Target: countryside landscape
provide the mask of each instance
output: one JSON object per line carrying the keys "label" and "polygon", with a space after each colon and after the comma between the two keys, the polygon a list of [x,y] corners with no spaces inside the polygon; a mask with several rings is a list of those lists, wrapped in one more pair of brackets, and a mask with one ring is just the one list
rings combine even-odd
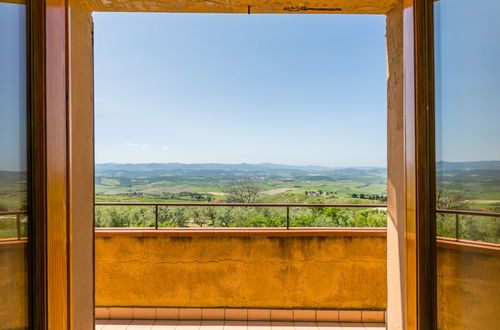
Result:
{"label": "countryside landscape", "polygon": [[[169,202],[192,203],[253,203],[346,204],[387,204],[387,176],[385,168],[333,168],[318,166],[295,166],[266,163],[258,164],[96,164],[95,171],[96,202]],[[437,162],[438,190],[438,208],[491,211],[500,211],[500,161],[495,161],[457,163]],[[286,227],[286,214],[284,208],[246,207],[161,207],[159,213],[159,227]],[[290,227],[386,227],[386,212],[384,208],[290,208]],[[150,207],[122,206],[98,206],[96,210],[96,227],[133,226],[153,226],[154,209]],[[496,241],[500,230],[500,225],[496,218],[463,216],[461,230],[464,237],[477,240]],[[438,214],[438,234],[450,237],[455,234],[455,216]]]}
{"label": "countryside landscape", "polygon": [[[387,204],[387,176],[385,168],[334,168],[319,166],[296,166],[266,163],[256,164],[110,164],[95,164],[95,201],[109,203],[123,202],[182,203],[192,203],[194,207],[178,206],[160,206],[158,216],[158,226],[166,228],[252,227],[286,227],[286,208],[256,207],[222,207],[226,203],[280,203],[303,204]],[[458,163],[442,162],[437,163],[438,193],[438,208],[489,211],[500,212],[500,161]],[[385,207],[365,208],[290,207],[289,227],[385,227],[387,223]],[[155,208],[150,206],[95,206],[95,227],[153,227],[155,223]],[[0,211],[26,209],[26,173],[1,171]],[[500,224],[497,218],[462,216],[461,236],[470,239],[497,242],[500,235]],[[452,237],[455,233],[455,219],[453,215],[438,214],[438,235]],[[15,218],[1,220],[3,236],[12,235],[15,228]],[[196,203],[208,203],[220,205],[216,207],[195,207]]]}
{"label": "countryside landscape", "polygon": [[[273,164],[96,164],[96,202],[168,202],[211,203],[215,204],[228,203],[288,203],[311,204],[367,204],[386,203],[386,170],[382,168],[360,169],[336,169],[314,166],[296,166]],[[173,227],[285,227],[285,208],[254,207],[161,207],[159,217],[160,226]],[[342,227],[361,226],[380,227],[386,224],[385,211],[380,209],[349,210],[326,208],[291,208],[290,227]],[[152,208],[123,207],[119,208],[105,207],[96,208],[96,226],[108,226],[126,218],[127,224],[134,226],[150,225],[148,212],[152,212]],[[117,216],[127,211],[129,216]]]}

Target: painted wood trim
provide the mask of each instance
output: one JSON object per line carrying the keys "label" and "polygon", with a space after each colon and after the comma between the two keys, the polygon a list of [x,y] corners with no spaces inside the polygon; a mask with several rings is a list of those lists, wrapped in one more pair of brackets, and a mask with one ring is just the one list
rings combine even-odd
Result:
{"label": "painted wood trim", "polygon": [[69,218],[70,262],[69,266],[70,314],[70,325],[72,330],[86,330],[94,327],[94,208],[88,206],[94,204],[94,152],[93,133],[94,129],[93,106],[93,72],[92,21],[91,12],[81,7],[78,0],[68,0],[68,92],[68,127],[69,197],[70,203]]}
{"label": "painted wood trim", "polygon": [[26,4],[26,0],[0,0],[0,3],[18,4],[22,5]]}
{"label": "painted wood trim", "polygon": [[452,249],[470,253],[475,253],[486,254],[495,256],[500,257],[500,244],[486,243],[482,243],[473,241],[465,240],[458,240],[450,238],[441,237],[437,237],[437,248]]}
{"label": "painted wood trim", "polygon": [[384,237],[388,234],[386,228],[367,228],[355,229],[349,228],[327,229],[252,229],[250,228],[236,229],[161,229],[155,230],[155,229],[109,228],[95,228],[95,237],[113,237],[117,236],[134,237],[220,237],[313,237],[371,237],[375,236]]}
{"label": "painted wood trim", "polygon": [[31,138],[33,225],[32,235],[33,241],[33,327],[37,329],[67,329],[69,305],[68,276],[69,241],[68,236],[68,179],[67,142],[68,135],[67,124],[67,88],[66,5],[65,0],[30,1],[29,9],[30,34],[29,38],[30,74]]}
{"label": "painted wood trim", "polygon": [[406,276],[406,329],[436,329],[436,306],[437,302],[436,283],[437,278],[436,269],[435,203],[435,129],[434,106],[433,19],[433,0],[405,0],[404,19],[404,31],[405,35],[404,46],[405,76],[405,155],[406,186],[405,190],[406,206],[405,214]]}
{"label": "painted wood trim", "polygon": [[30,142],[30,184],[32,219],[30,230],[30,236],[32,243],[32,256],[30,273],[32,277],[32,312],[31,323],[33,329],[47,330],[47,312],[48,308],[47,291],[47,239],[46,235],[47,219],[46,183],[47,179],[46,170],[46,138],[45,115],[45,73],[46,69],[45,62],[45,4],[41,1],[30,1],[28,8],[27,16],[28,28],[28,54],[29,90],[28,94],[30,109],[30,127],[29,131],[31,135]]}

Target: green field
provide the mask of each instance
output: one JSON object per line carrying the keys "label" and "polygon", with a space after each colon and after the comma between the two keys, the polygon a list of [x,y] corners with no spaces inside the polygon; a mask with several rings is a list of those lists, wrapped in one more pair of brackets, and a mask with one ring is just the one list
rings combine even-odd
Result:
{"label": "green field", "polygon": [[[212,203],[241,202],[322,204],[385,204],[387,200],[387,183],[386,170],[381,168],[366,168],[336,169],[317,167],[303,167],[269,164],[240,164],[236,165],[224,164],[137,164],[133,165],[104,164],[96,166],[96,202],[208,202]],[[480,162],[472,164],[439,163],[437,173],[438,207],[449,209],[476,209],[486,211],[496,211],[500,209],[500,163],[485,164]],[[175,207],[161,207],[159,213],[159,227],[286,227],[286,208]],[[290,208],[289,224],[292,227],[386,227],[386,214],[384,209],[311,208]],[[155,213],[153,207],[117,207],[104,206],[96,208],[96,226],[154,226]],[[462,217],[459,232],[461,238],[494,242],[499,242],[500,228],[498,219],[490,217]],[[454,237],[456,232],[454,216],[437,215],[437,233],[441,236]],[[238,187],[252,190],[253,194],[251,198],[235,196],[234,192]]]}
{"label": "green field", "polygon": [[134,169],[132,165],[125,165],[109,168],[105,165],[97,165],[95,183],[96,201],[128,201],[201,202],[227,202],[229,193],[235,186],[248,185],[258,192],[257,202],[282,203],[380,203],[386,200],[386,169],[333,169],[310,167],[281,168],[273,166],[241,164],[241,168],[234,164],[227,168],[224,164],[196,165],[186,165],[180,168],[172,168],[166,165],[163,169],[152,169],[145,165],[140,169]]}
{"label": "green field", "polygon": [[[104,165],[96,165],[96,202],[166,202],[213,203],[218,205],[229,202],[248,203],[252,202],[269,203],[330,204],[382,204],[386,202],[386,169],[333,169],[317,167],[302,167],[268,164],[251,165],[247,164],[201,164],[197,165],[177,164]],[[159,211],[159,225],[165,227],[283,227],[287,225],[286,208],[254,207],[161,207]],[[344,227],[363,226],[378,227],[386,225],[385,210],[311,208],[307,208],[291,208],[288,219],[290,227]],[[154,207],[117,207],[103,206],[96,208],[96,226],[154,226]]]}
{"label": "green field", "polygon": [[[269,164],[95,164],[95,202],[160,202],[209,203],[219,205],[229,202],[247,203],[251,202],[272,203],[326,204],[387,204],[387,177],[385,168],[329,168],[317,166],[296,166]],[[500,212],[500,162],[440,163],[437,167],[437,208]],[[158,224],[162,227],[284,227],[287,223],[286,209],[265,207],[181,207],[172,206],[159,208]],[[289,224],[292,227],[386,227],[386,214],[384,209],[352,208],[304,208],[290,208]],[[97,206],[95,219],[97,227],[146,227],[155,225],[154,207],[123,206]],[[0,210],[24,210],[27,206],[26,173],[0,171]],[[500,218],[462,216],[459,231],[461,238],[495,242],[500,242]],[[454,216],[437,215],[437,232],[439,236],[455,237],[456,230]],[[0,219],[0,236],[13,236],[15,229],[13,219]]]}

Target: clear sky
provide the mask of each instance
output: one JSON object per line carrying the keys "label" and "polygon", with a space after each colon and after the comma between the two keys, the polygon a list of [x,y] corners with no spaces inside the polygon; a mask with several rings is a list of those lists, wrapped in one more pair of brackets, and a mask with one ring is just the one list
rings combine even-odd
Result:
{"label": "clear sky", "polygon": [[[339,166],[386,166],[386,87],[385,16],[327,15],[244,15],[95,13],[95,74],[96,162],[175,162],[198,163],[208,162],[249,163],[266,162]],[[496,42],[500,28],[500,0],[485,0],[479,5],[471,6],[467,0],[444,0],[436,3],[437,158],[450,161],[500,160],[500,43]],[[26,168],[26,124],[24,6],[0,3],[0,170],[17,170]]]}
{"label": "clear sky", "polygon": [[436,125],[438,158],[447,161],[500,160],[500,19],[500,0],[484,0],[471,3],[469,0],[443,0],[435,3],[436,83],[436,99],[437,121]]}
{"label": "clear sky", "polygon": [[26,144],[26,71],[25,6],[23,5],[0,3],[0,170],[8,170],[13,171],[26,170],[26,161],[27,157]]}
{"label": "clear sky", "polygon": [[118,162],[251,163],[268,162],[303,165],[352,166],[386,166],[386,72],[385,17],[365,15],[259,15],[94,13],[95,49],[95,112],[96,162]]}

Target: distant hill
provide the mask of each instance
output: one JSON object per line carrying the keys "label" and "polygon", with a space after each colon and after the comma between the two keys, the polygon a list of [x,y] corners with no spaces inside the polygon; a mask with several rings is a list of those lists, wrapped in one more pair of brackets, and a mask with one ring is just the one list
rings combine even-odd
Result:
{"label": "distant hill", "polygon": [[322,166],[305,166],[289,165],[268,163],[250,164],[246,163],[236,164],[209,163],[199,164],[167,163],[131,164],[104,163],[106,164],[95,164],[95,170],[96,176],[125,176],[130,177],[172,175],[191,176],[246,175],[244,176],[253,175],[273,174],[281,176],[291,175],[295,176],[300,175],[306,176],[311,175],[350,174],[372,172],[377,172],[382,174],[386,172],[385,168],[334,168]]}
{"label": "distant hill", "polygon": [[438,170],[447,171],[461,171],[482,170],[500,170],[500,161],[482,161],[460,162],[454,162],[438,161],[436,165]]}
{"label": "distant hill", "polygon": [[104,163],[95,165],[96,170],[110,170],[133,171],[143,171],[170,170],[187,169],[210,170],[248,170],[255,171],[253,170],[287,169],[285,170],[320,171],[331,170],[335,168],[320,166],[302,166],[266,163],[251,164],[247,163],[232,164],[216,163],[202,163],[198,164],[176,163]]}
{"label": "distant hill", "polygon": [[6,171],[0,170],[0,182],[1,188],[0,190],[4,190],[6,188],[11,185],[17,185],[26,182],[27,176],[26,172],[22,171],[23,172],[15,171]]}
{"label": "distant hill", "polygon": [[[217,176],[258,176],[263,175],[267,176],[271,175],[282,176],[329,176],[333,175],[338,176],[361,176],[365,174],[369,174],[386,175],[386,168],[380,167],[349,167],[349,168],[318,166],[314,165],[306,166],[266,163],[251,164],[247,163],[234,164],[212,163],[195,164],[175,163],[143,163],[135,164],[105,163],[95,165],[95,172],[96,176],[116,177],[129,177],[180,176],[204,177]],[[482,172],[500,171],[500,161],[449,162],[443,161],[438,161],[436,167],[438,172],[466,173],[479,171]]]}

